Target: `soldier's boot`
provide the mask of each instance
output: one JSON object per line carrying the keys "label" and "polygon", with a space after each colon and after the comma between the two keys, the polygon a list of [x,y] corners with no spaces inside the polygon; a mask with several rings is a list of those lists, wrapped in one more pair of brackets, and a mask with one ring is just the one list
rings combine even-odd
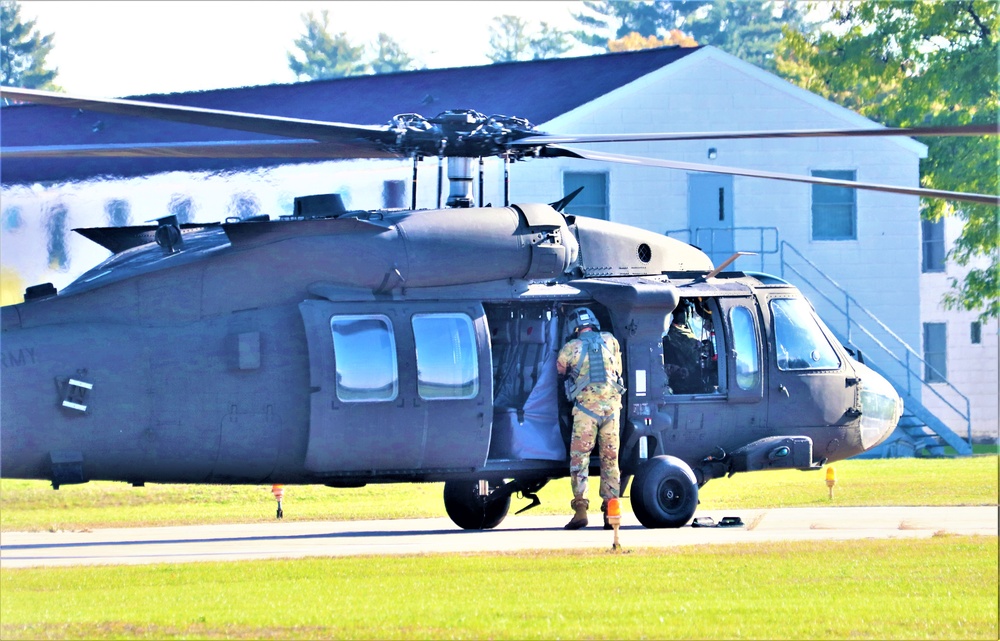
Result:
{"label": "soldier's boot", "polygon": [[601,510],[603,515],[603,530],[612,530],[613,528],[609,521],[607,513],[608,499],[604,499],[601,506]]}
{"label": "soldier's boot", "polygon": [[564,529],[571,530],[579,529],[587,526],[588,522],[587,511],[589,507],[589,499],[575,499],[571,501],[571,507],[576,511],[571,521],[564,526]]}

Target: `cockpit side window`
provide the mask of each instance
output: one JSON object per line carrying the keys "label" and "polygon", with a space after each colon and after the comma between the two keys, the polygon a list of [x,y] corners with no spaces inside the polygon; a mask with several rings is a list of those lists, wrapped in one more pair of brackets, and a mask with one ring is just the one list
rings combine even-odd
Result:
{"label": "cockpit side window", "polygon": [[733,336],[733,347],[736,367],[735,376],[737,386],[743,390],[750,390],[756,388],[760,383],[760,372],[758,346],[754,321],[751,311],[747,307],[738,306],[731,309],[730,314]]}
{"label": "cockpit side window", "polygon": [[336,392],[338,399],[344,402],[394,401],[398,393],[398,375],[396,349],[391,322],[385,315],[338,315],[330,318],[336,365]]}
{"label": "cockpit side window", "polygon": [[781,370],[803,370],[836,369],[840,367],[840,360],[819,326],[808,303],[801,299],[772,299],[769,304],[773,320],[777,366]]}

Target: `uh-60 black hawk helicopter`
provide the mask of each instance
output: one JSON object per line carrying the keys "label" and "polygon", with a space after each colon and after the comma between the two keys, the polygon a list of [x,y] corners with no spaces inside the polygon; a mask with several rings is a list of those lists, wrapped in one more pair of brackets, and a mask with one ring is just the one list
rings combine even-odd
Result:
{"label": "uh-60 black hawk helicopter", "polygon": [[[54,487],[91,480],[170,483],[303,484],[355,487],[370,483],[444,481],[444,507],[458,527],[488,529],[503,521],[515,493],[531,499],[548,480],[568,476],[569,408],[554,363],[570,311],[587,306],[622,343],[625,368],[620,463],[635,515],[645,527],[681,527],[695,513],[699,487],[715,477],[766,469],[815,469],[874,447],[895,428],[902,402],[888,382],[841,347],[795,286],[763,274],[721,271],[701,250],[673,239],[620,224],[563,214],[571,195],[555,203],[473,207],[471,159],[500,155],[506,160],[559,156],[843,186],[996,204],[996,196],[866,184],[609,154],[565,146],[574,143],[832,135],[989,135],[995,126],[793,132],[555,136],[537,131],[528,121],[455,111],[427,120],[410,113],[382,126],[349,125],[122,100],[96,100],[4,87],[7,99],[285,136],[290,142],[2,148],[2,158],[174,155],[208,157],[369,158],[448,157],[451,188],[447,208],[346,212],[334,195],[298,198],[293,216],[183,226],[168,217],[151,226],[76,230],[114,254],[57,293],[50,284],[30,287],[23,303],[2,308],[2,351],[19,357],[2,375],[2,475],[50,480]],[[678,308],[702,340],[701,361],[683,388],[671,379],[671,356],[662,338]]]}

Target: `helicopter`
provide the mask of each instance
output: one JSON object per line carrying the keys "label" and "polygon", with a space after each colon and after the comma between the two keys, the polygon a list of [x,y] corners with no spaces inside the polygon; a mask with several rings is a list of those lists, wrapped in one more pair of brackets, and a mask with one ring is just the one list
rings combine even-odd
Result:
{"label": "helicopter", "polygon": [[[48,480],[54,488],[99,479],[131,483],[318,484],[344,489],[373,483],[442,482],[445,512],[461,529],[492,529],[504,520],[516,494],[538,505],[537,493],[547,482],[569,476],[568,445],[571,405],[561,391],[555,364],[557,350],[569,337],[568,316],[585,306],[623,345],[624,386],[619,463],[635,516],[645,528],[680,528],[693,518],[704,483],[738,473],[775,469],[814,470],[873,448],[890,436],[903,410],[893,386],[838,341],[795,286],[768,274],[727,270],[739,253],[717,265],[699,248],[643,229],[564,213],[575,192],[553,203],[475,203],[473,159],[498,156],[507,162],[558,157],[757,177],[995,204],[998,196],[843,181],[599,152],[571,146],[575,143],[809,136],[894,135],[996,135],[996,126],[808,131],[557,135],[540,132],[526,119],[455,110],[431,118],[403,113],[385,125],[355,125],[119,99],[98,99],[3,87],[0,96],[13,100],[281,136],[287,141],[1,147],[0,160],[118,156],[353,158],[447,158],[450,190],[445,208],[415,209],[393,210],[348,210],[336,193],[296,197],[293,215],[183,224],[170,215],[151,225],[75,230],[113,253],[59,292],[49,283],[27,288],[24,302],[1,308],[3,353],[0,471],[4,477]],[[665,336],[674,317],[683,318],[701,342],[698,363],[681,384]]]}

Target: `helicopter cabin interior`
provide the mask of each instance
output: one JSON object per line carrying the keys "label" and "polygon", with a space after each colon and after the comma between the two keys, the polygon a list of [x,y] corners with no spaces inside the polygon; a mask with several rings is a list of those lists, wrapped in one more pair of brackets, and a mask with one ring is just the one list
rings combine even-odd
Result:
{"label": "helicopter cabin interior", "polygon": [[[681,296],[668,301],[657,296],[640,297],[625,313],[612,319],[611,308],[593,300],[584,303],[564,301],[534,306],[486,305],[486,315],[492,343],[494,397],[493,422],[489,459],[566,461],[572,409],[560,386],[554,363],[559,349],[568,337],[562,320],[571,308],[586,304],[598,317],[604,330],[612,331],[622,343],[626,391],[621,426],[621,461],[632,469],[647,457],[667,453],[697,458],[720,447],[730,450],[765,436],[767,424],[787,422],[788,416],[770,416],[764,379],[773,379],[787,389],[800,384],[804,373],[814,382],[833,374],[843,387],[843,361],[811,312],[808,303],[779,281],[765,283],[766,300],[759,302],[746,285],[735,280],[712,285],[692,282],[677,288]],[[773,320],[774,352],[769,354],[762,328],[770,325],[762,313]],[[825,418],[802,414],[808,425],[823,425]]]}
{"label": "helicopter cabin interior", "polygon": [[[567,460],[572,418],[572,406],[563,393],[555,365],[558,350],[569,338],[563,319],[569,310],[584,304],[593,310],[605,330],[613,331],[610,314],[604,306],[594,302],[563,303],[516,305],[509,304],[485,305],[487,324],[490,332],[494,390],[492,438],[489,453],[489,460]],[[694,402],[721,398],[726,389],[727,367],[719,367],[719,342],[716,336],[716,321],[720,316],[719,302],[713,298],[693,297],[680,301],[673,313],[662,307],[657,311],[661,321],[650,323],[650,331],[631,336],[623,344],[626,383],[632,386],[631,401],[653,398],[653,404],[668,399]],[[747,357],[736,360],[735,367],[743,388],[760,387],[757,335],[749,307],[740,305],[733,320],[737,339]],[[659,372],[644,368],[640,361],[652,349]],[[634,354],[635,366],[629,381],[628,368],[629,354]],[[676,335],[681,324],[686,328],[683,343]],[[658,398],[652,393],[656,384],[662,389]]]}

